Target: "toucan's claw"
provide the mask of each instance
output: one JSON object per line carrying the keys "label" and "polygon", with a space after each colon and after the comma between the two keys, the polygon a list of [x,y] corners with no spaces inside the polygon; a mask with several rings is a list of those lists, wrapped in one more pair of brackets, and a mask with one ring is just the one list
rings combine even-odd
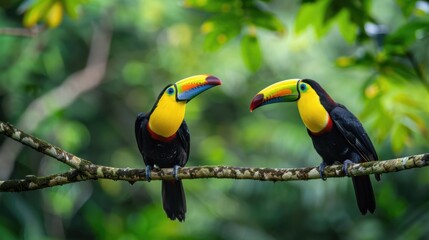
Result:
{"label": "toucan's claw", "polygon": [[377,181],[380,181],[381,179],[381,174],[375,174],[375,177]]}
{"label": "toucan's claw", "polygon": [[154,166],[148,165],[147,164],[145,171],[145,176],[147,181],[150,182],[151,180],[151,171],[153,167]]}
{"label": "toucan's claw", "polygon": [[178,165],[174,165],[172,175],[173,173],[173,178],[174,176],[175,180],[179,180],[178,173],[180,166]]}
{"label": "toucan's claw", "polygon": [[344,161],[343,164],[342,170],[343,170],[346,176],[349,176],[348,167],[351,165],[355,164],[355,163],[348,159]]}
{"label": "toucan's claw", "polygon": [[326,166],[325,162],[322,162],[319,166],[318,168],[320,176],[323,181],[326,181],[327,179],[325,175],[324,174],[324,170]]}

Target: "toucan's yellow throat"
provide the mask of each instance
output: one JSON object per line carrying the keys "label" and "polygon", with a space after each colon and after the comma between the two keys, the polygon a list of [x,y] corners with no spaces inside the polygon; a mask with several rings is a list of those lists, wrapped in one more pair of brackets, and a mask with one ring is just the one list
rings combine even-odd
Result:
{"label": "toucan's yellow throat", "polygon": [[221,82],[218,78],[211,75],[197,75],[179,81],[174,84],[168,85],[161,93],[150,114],[148,126],[151,132],[164,138],[168,138],[176,134],[176,133],[184,119],[186,108],[186,103],[201,93],[213,87],[221,84]]}
{"label": "toucan's yellow throat", "polygon": [[302,84],[306,84],[306,87],[299,87],[301,88],[305,88],[304,92],[301,90],[300,98],[297,102],[298,110],[302,120],[306,127],[313,133],[319,133],[323,131],[331,124],[329,114],[321,103],[319,95],[316,92],[309,84],[305,83],[299,83]]}
{"label": "toucan's yellow throat", "polygon": [[313,133],[317,134],[332,126],[332,121],[330,121],[329,113],[321,103],[320,97],[316,91],[310,84],[306,82],[308,80],[295,79],[291,79],[278,82],[267,87],[259,92],[252,100],[250,108],[251,111],[261,106],[274,103],[283,102],[289,102],[296,101],[301,118],[306,127]]}
{"label": "toucan's yellow throat", "polygon": [[186,107],[186,102],[182,101],[176,101],[175,94],[168,94],[169,89],[176,89],[172,86],[167,89],[159,99],[158,102],[149,119],[149,127],[151,131],[160,136],[167,138],[175,134],[179,128],[184,119]]}

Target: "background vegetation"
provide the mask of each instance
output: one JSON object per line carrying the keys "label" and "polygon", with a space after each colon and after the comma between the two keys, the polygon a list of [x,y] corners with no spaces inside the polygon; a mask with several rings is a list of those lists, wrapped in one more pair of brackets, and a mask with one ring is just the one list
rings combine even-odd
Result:
{"label": "background vegetation", "polygon": [[[344,104],[361,119],[375,145],[381,160],[428,151],[429,100],[428,59],[429,4],[425,1],[385,0],[376,1],[304,0],[300,1],[262,0],[186,0],[182,1],[160,0],[85,0],[13,0],[0,2],[0,118],[77,155],[99,164],[120,167],[144,167],[134,139],[134,120],[139,112],[149,111],[159,92],[165,85],[194,74],[211,73],[222,79],[223,85],[190,102],[186,116],[192,139],[190,165],[229,165],[259,167],[298,167],[319,165],[321,159],[314,150],[294,104],[275,105],[249,112],[250,99],[263,87],[280,80],[292,78],[311,78],[320,82],[336,101]],[[104,180],[80,183],[25,193],[4,193],[0,195],[0,235],[2,239],[91,239],[315,239],[392,239],[421,239],[429,237],[428,168],[383,175],[381,183],[373,181],[378,206],[374,215],[361,216],[357,208],[350,179],[283,183],[222,180],[185,180],[188,208],[186,223],[179,223],[168,220],[162,209],[160,195],[160,182],[130,184]],[[0,151],[0,179],[20,178],[28,174],[44,175],[58,172],[67,168],[53,160],[2,137]]]}

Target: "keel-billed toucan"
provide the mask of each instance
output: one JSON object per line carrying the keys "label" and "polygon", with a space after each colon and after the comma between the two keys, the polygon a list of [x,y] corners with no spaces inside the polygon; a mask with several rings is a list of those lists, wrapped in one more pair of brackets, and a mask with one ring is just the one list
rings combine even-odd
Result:
{"label": "keel-billed toucan", "polygon": [[[378,157],[372,143],[359,120],[344,106],[335,102],[319,84],[313,80],[307,79],[291,79],[278,82],[267,87],[259,92],[252,100],[250,107],[251,111],[261,106],[273,103],[282,102],[291,102],[296,101],[301,118],[307,129],[308,133],[312,140],[315,149],[322,158],[322,162],[319,167],[321,177],[324,178],[323,172],[326,165],[331,165],[335,162],[339,162],[344,164],[343,169],[347,175],[347,164],[378,160]],[[353,183],[358,206],[362,214],[369,212],[374,213],[376,206],[375,199],[369,176],[358,176],[352,178]],[[379,180],[380,176],[376,174],[376,179]]]}
{"label": "keel-billed toucan", "polygon": [[137,144],[146,166],[146,177],[150,182],[150,177],[151,169],[155,166],[162,168],[173,168],[173,174],[177,180],[167,181],[162,180],[162,193],[163,207],[168,217],[173,220],[185,221],[186,203],[182,181],[177,178],[178,167],[182,167],[187,163],[190,149],[190,137],[186,123],[184,120],[186,105],[191,99],[203,92],[222,83],[219,79],[210,75],[197,75],[179,81],[164,88],[160,94],[151,111],[147,114],[140,113],[137,118],[135,124],[135,131]]}

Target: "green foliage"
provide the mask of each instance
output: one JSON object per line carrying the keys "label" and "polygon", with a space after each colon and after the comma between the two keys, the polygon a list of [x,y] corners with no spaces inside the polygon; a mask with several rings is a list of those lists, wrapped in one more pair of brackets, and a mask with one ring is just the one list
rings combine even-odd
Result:
{"label": "green foliage", "polygon": [[367,102],[361,118],[369,121],[377,139],[382,141],[390,137],[392,149],[396,154],[402,152],[406,146],[410,147],[420,143],[421,140],[429,141],[428,128],[427,129],[429,109],[424,102],[429,101],[429,82],[426,76],[427,66],[418,62],[417,56],[423,57],[416,50],[420,44],[424,44],[428,41],[422,36],[427,36],[429,28],[428,14],[419,13],[417,16],[413,16],[403,24],[398,26],[384,37],[379,35],[373,37],[378,50],[368,49],[354,57],[344,57],[337,59],[337,65],[341,67],[362,67],[374,70],[374,74],[368,77],[364,92]]}
{"label": "green foliage", "polygon": [[324,16],[323,14],[325,13],[328,6],[330,0],[323,0],[321,1],[311,2],[303,4],[297,16],[295,26],[295,32],[299,33],[309,27],[313,27],[315,31],[317,36],[319,37],[325,34],[327,29],[325,25]]}
{"label": "green foliage", "polygon": [[429,15],[426,14],[412,19],[401,26],[393,32],[387,36],[386,43],[386,51],[393,54],[404,54],[416,41],[421,40],[426,37],[429,33]]}
{"label": "green foliage", "polygon": [[21,11],[25,11],[23,21],[23,25],[26,27],[32,27],[42,21],[46,26],[50,28],[54,28],[58,26],[63,20],[64,12],[69,16],[74,19],[78,17],[78,10],[79,6],[87,1],[85,0],[27,0],[20,6]]}
{"label": "green foliage", "polygon": [[358,32],[364,30],[364,24],[372,19],[369,15],[371,1],[366,0],[364,1],[352,1],[330,0],[322,0],[318,1],[312,0],[304,1],[298,13],[295,25],[295,31],[299,33],[303,32],[305,29],[310,28],[314,29],[316,35],[320,38],[324,36],[335,23],[338,25],[339,31],[346,41],[350,43],[354,42],[358,36]]}
{"label": "green foliage", "polygon": [[231,15],[227,15],[225,16],[220,16],[209,20],[203,23],[201,27],[201,31],[206,35],[204,46],[206,50],[214,51],[218,49],[231,40],[240,34],[241,29],[240,20],[237,16]]}
{"label": "green foliage", "polygon": [[241,44],[242,52],[242,56],[245,63],[247,67],[253,71],[255,71],[261,66],[262,62],[262,55],[258,39],[254,34],[250,33],[244,36],[243,36]]}
{"label": "green foliage", "polygon": [[[265,10],[265,6],[258,0],[237,0],[231,1],[227,0],[213,1],[185,0],[183,4],[187,7],[202,10],[213,15],[201,25],[201,30],[205,37],[204,48],[211,51],[217,50],[224,45],[235,38],[241,37],[241,41],[242,57],[245,64],[253,73],[259,69],[263,58],[256,34],[257,27],[271,31],[281,35],[285,33],[285,27],[281,20],[272,12]],[[252,29],[250,34],[245,30],[249,28]]]}
{"label": "green foliage", "polygon": [[400,8],[400,9],[405,16],[408,16],[412,14],[416,9],[416,4],[417,0],[396,0],[396,2]]}

